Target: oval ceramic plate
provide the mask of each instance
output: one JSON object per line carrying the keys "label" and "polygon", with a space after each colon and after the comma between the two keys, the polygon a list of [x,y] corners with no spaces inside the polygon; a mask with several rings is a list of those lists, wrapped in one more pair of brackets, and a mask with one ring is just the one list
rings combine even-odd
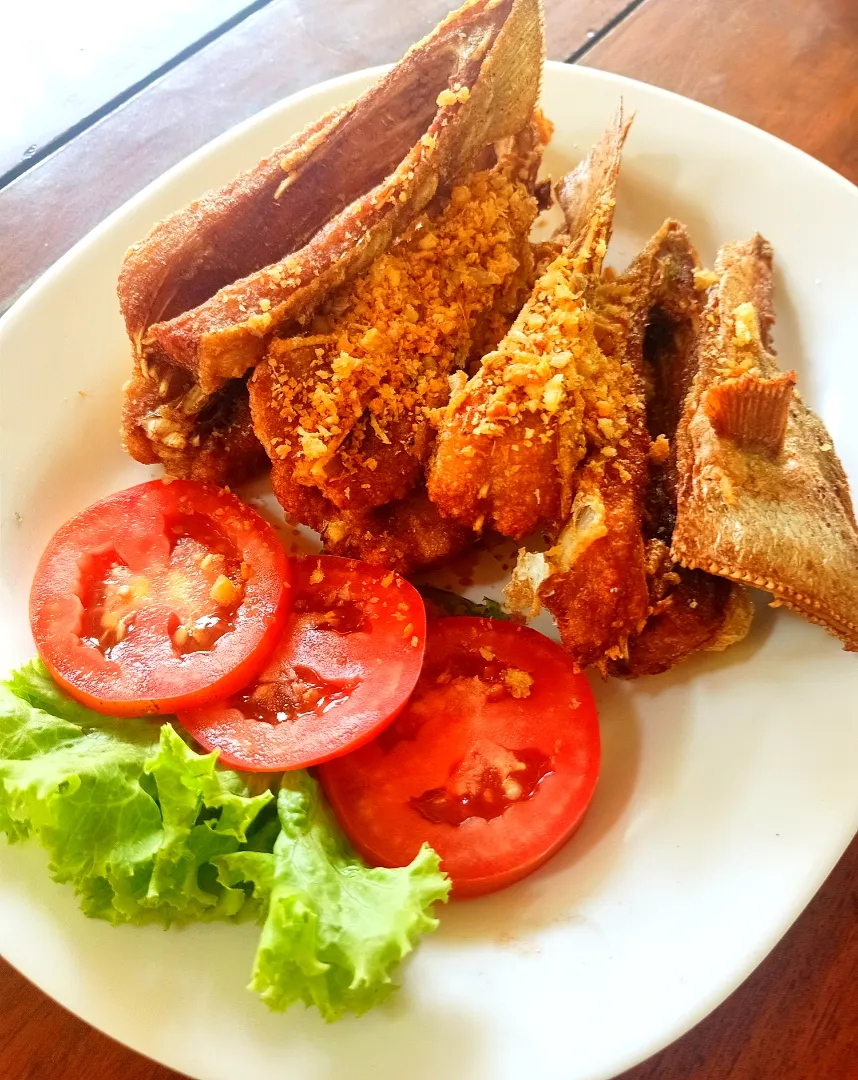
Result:
{"label": "oval ceramic plate", "polygon": [[[0,949],[15,966],[67,1008],[131,1047],[203,1080],[265,1075],[270,1078],[408,1080],[594,1080],[615,1075],[672,1041],[719,1003],[761,960],[807,903],[858,828],[858,661],[819,629],[762,605],[750,639],[721,656],[702,656],[652,681],[597,686],[604,732],[604,770],[591,811],[574,840],[539,873],[501,894],[443,909],[440,931],[425,941],[402,974],[404,986],[391,1003],[363,1018],[326,1026],[313,1011],[273,1015],[245,988],[257,935],[254,926],[205,925],[178,932],[110,926],[82,918],[68,890],[48,882],[44,857],[36,848],[0,846]],[[557,128],[545,165],[555,177],[576,163],[612,118],[620,98],[638,114],[624,153],[612,263],[621,266],[668,215],[684,220],[707,263],[719,243],[761,231],[774,245],[778,267],[776,341],[784,368],[797,368],[800,387],[828,424],[848,473],[858,481],[858,435],[850,404],[858,399],[858,311],[854,298],[854,253],[858,246],[858,192],[845,180],[789,146],[726,116],[650,87],[579,67],[547,65],[543,105]],[[32,653],[26,617],[27,589],[39,551],[56,526],[91,500],[154,474],[122,455],[118,435],[120,388],[129,368],[128,349],[114,293],[122,252],[157,220],[254,161],[305,123],[366,88],[378,71],[332,81],[277,105],[203,149],[132,200],[58,263],[2,320],[2,669]],[[477,570],[476,595],[495,587],[497,563]]]}

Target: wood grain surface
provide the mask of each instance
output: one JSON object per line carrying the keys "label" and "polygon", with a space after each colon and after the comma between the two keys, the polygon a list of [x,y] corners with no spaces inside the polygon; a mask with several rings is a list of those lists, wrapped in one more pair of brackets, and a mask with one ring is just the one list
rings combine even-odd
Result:
{"label": "wood grain surface", "polygon": [[[100,220],[162,171],[217,134],[280,97],[332,75],[394,59],[450,7],[451,0],[351,0],[345,20],[340,7],[317,0],[275,0],[175,66],[0,191],[0,309]],[[718,4],[700,0],[552,0],[546,3],[550,55],[557,59],[574,59],[675,90],[743,118],[810,152],[851,179],[858,179],[858,6],[853,0],[728,0]],[[622,1080],[856,1080],[858,1076],[858,844],[856,840],[801,918],[771,955],[722,1006],[674,1045],[623,1076]],[[64,1011],[0,961],[0,1080],[169,1080],[179,1075],[131,1053]]]}
{"label": "wood grain surface", "polygon": [[697,0],[646,0],[589,51],[583,62],[663,87],[731,113],[799,147],[850,179],[858,183],[858,2],[854,0],[728,0],[719,4]]}
{"label": "wood grain surface", "polygon": [[16,42],[14,49],[4,50],[4,62],[0,69],[0,98],[5,110],[0,131],[0,183],[32,166],[54,147],[112,108],[135,87],[141,87],[160,71],[238,22],[244,12],[268,0],[149,0],[144,4],[116,4],[108,0],[89,0],[69,5],[59,0],[32,0],[4,7],[3,40]]}

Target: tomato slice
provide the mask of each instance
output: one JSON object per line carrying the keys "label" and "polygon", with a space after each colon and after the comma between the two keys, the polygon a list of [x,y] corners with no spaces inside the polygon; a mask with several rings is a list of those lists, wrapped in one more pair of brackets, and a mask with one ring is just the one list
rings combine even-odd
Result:
{"label": "tomato slice", "polygon": [[121,491],[89,507],[59,529],[47,546],[37,567],[30,598],[31,626],[39,654],[55,679],[75,698],[98,712],[122,716],[174,712],[232,692],[255,677],[270,657],[289,608],[291,567],[270,525],[232,494],[210,485],[180,480],[157,480]]}
{"label": "tomato slice", "polygon": [[370,741],[397,715],[411,694],[420,673],[425,646],[426,624],[424,605],[418,592],[398,574],[360,561],[328,556],[316,556],[295,560],[293,609],[273,658],[256,683],[230,698],[179,716],[181,724],[207,749],[220,749],[222,761],[242,770],[281,771],[309,766],[343,754]]}
{"label": "tomato slice", "polygon": [[533,630],[510,622],[471,617],[451,617],[429,622],[424,670],[406,709],[371,745],[320,767],[320,779],[338,818],[357,849],[371,864],[406,866],[425,840],[437,851],[459,897],[474,896],[497,890],[529,874],[557,851],[579,824],[594,792],[600,760],[598,719],[590,688],[560,646]]}

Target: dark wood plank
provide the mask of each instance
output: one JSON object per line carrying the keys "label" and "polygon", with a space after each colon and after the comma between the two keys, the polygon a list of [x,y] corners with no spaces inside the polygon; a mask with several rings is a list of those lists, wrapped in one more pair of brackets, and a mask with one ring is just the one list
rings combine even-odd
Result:
{"label": "dark wood plank", "polygon": [[[350,0],[347,19],[338,6],[313,0],[277,0],[202,50],[0,192],[0,234],[3,238],[3,258],[0,262],[0,312],[67,249],[143,186],[207,141],[275,101],[324,79],[398,58],[409,45],[426,33],[454,4],[454,0]],[[625,0],[546,0],[549,56],[563,60],[626,8]]]}
{"label": "dark wood plank", "polygon": [[149,0],[144,4],[125,4],[108,11],[100,0],[85,0],[73,5],[58,4],[52,0],[33,0],[25,4],[10,5],[4,13],[4,39],[16,43],[6,56],[0,79],[19,90],[4,96],[4,122],[0,127],[0,178],[41,154],[47,146],[183,52],[246,9],[251,0]]}
{"label": "dark wood plank", "polygon": [[586,54],[583,63],[630,76],[694,98],[748,121],[797,146],[858,183],[858,4],[853,0],[753,0],[714,4],[684,0],[648,0]]}

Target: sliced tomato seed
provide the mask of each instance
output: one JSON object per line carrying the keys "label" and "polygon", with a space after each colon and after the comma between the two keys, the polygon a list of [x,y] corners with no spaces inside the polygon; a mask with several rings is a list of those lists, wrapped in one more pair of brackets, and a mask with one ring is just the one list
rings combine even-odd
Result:
{"label": "sliced tomato seed", "polygon": [[501,815],[514,803],[532,798],[542,780],[552,772],[550,756],[534,747],[510,751],[513,761],[506,763],[505,771],[492,764],[490,758],[481,756],[478,762],[472,763],[463,785],[458,769],[446,785],[429,790],[409,800],[409,805],[430,822],[457,826],[474,817],[490,820]]}
{"label": "sliced tomato seed", "polygon": [[57,681],[87,706],[112,715],[173,712],[248,684],[267,661],[289,608],[291,571],[271,526],[231,494],[208,485],[178,480],[169,483],[154,481],[119,492],[87,508],[61,527],[49,543],[37,567],[30,598],[31,625],[40,655]]}

